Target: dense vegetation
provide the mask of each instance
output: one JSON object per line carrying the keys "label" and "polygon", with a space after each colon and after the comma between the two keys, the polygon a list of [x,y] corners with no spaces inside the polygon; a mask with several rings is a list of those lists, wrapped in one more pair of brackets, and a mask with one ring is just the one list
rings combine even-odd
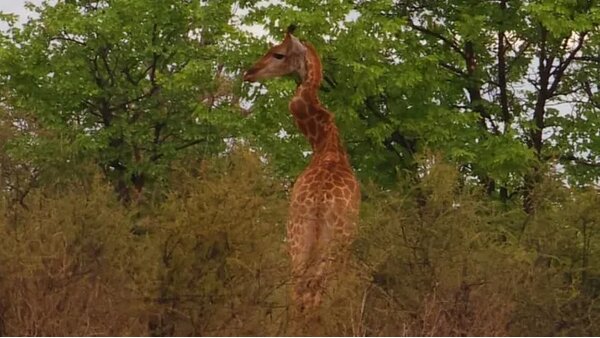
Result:
{"label": "dense vegetation", "polygon": [[[290,335],[289,270],[284,241],[288,194],[294,178],[306,164],[308,147],[286,110],[295,85],[290,79],[255,85],[241,83],[240,75],[291,22],[298,23],[297,35],[315,44],[323,59],[325,78],[320,93],[324,104],[334,112],[362,186],[363,200],[359,237],[353,247],[350,268],[335,279],[322,309],[320,333],[347,335],[600,335],[600,196],[597,188],[600,171],[600,4],[592,0],[462,1],[324,0],[240,1],[63,0],[33,8],[39,15],[22,26],[8,13],[0,16],[10,26],[0,37],[0,335]],[[267,36],[257,37],[242,28],[259,24]]]}

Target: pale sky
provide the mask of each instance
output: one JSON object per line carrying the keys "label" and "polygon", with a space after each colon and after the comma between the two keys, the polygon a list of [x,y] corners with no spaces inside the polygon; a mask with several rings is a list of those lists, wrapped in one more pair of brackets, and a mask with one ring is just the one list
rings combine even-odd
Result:
{"label": "pale sky", "polygon": [[[22,16],[26,16],[28,12],[24,7],[26,0],[0,0],[0,11],[7,13],[13,13],[17,14],[21,17]],[[41,4],[43,0],[29,0],[29,2],[36,4]]]}
{"label": "pale sky", "polygon": [[[15,14],[19,16],[19,23],[25,23],[31,14],[25,7],[25,2],[30,2],[36,4],[41,4],[43,0],[0,0],[0,12]],[[0,30],[3,30],[7,28],[7,25],[0,23]]]}
{"label": "pale sky", "polygon": [[[0,12],[17,14],[21,23],[25,23],[27,21],[27,17],[32,14],[25,8],[25,2],[30,2],[37,5],[41,4],[44,0],[0,0]],[[244,26],[243,28],[257,36],[265,36],[265,31],[261,26],[257,25],[251,26]],[[5,25],[0,24],[0,30],[6,29]],[[239,14],[244,14],[241,10]],[[50,2],[54,2],[54,0],[50,0]],[[269,0],[272,2],[274,0]]]}

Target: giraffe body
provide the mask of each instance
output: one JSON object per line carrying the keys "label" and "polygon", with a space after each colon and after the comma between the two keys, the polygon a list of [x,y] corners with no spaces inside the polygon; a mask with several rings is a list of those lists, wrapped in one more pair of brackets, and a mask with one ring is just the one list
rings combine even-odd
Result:
{"label": "giraffe body", "polygon": [[299,74],[302,80],[289,104],[289,108],[299,129],[305,136],[311,145],[313,153],[310,163],[296,181],[292,191],[287,229],[287,238],[292,266],[292,276],[294,281],[293,298],[301,311],[315,308],[320,304],[328,277],[335,272],[337,266],[344,261],[355,234],[357,225],[360,200],[360,191],[346,152],[340,141],[339,133],[332,114],[320,105],[317,93],[322,77],[321,63],[315,49],[310,44],[300,42],[288,31],[283,42],[273,47],[245,74],[244,79],[249,81],[286,75],[295,72]]}

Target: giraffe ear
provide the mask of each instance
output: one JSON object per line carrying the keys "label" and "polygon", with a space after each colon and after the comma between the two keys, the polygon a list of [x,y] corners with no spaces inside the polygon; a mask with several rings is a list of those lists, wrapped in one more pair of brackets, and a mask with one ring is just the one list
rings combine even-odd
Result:
{"label": "giraffe ear", "polygon": [[285,39],[287,42],[287,50],[288,54],[301,54],[305,53],[306,49],[306,47],[301,43],[299,39],[294,36],[293,34],[297,26],[295,24],[291,24],[287,29]]}
{"label": "giraffe ear", "polygon": [[306,52],[306,48],[300,41],[300,40],[292,35],[289,35],[289,41],[287,47],[287,53],[291,55],[294,54],[303,54]]}

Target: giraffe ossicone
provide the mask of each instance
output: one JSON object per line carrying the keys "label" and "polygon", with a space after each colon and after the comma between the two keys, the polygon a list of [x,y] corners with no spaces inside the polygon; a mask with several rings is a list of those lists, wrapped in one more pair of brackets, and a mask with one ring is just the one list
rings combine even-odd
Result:
{"label": "giraffe ossicone", "polygon": [[360,190],[331,112],[324,108],[319,101],[318,92],[322,78],[322,66],[316,50],[310,43],[302,42],[292,34],[296,26],[290,25],[282,42],[270,48],[244,75],[244,80],[252,82],[297,73],[301,79],[294,96],[290,101],[289,108],[299,129],[306,137],[312,148],[312,157],[308,166],[297,179],[293,187],[290,204],[287,232],[287,239],[292,266],[293,298],[299,309],[304,311],[318,307],[321,302],[327,279],[336,271],[337,263],[344,261],[356,232],[360,201]]}

